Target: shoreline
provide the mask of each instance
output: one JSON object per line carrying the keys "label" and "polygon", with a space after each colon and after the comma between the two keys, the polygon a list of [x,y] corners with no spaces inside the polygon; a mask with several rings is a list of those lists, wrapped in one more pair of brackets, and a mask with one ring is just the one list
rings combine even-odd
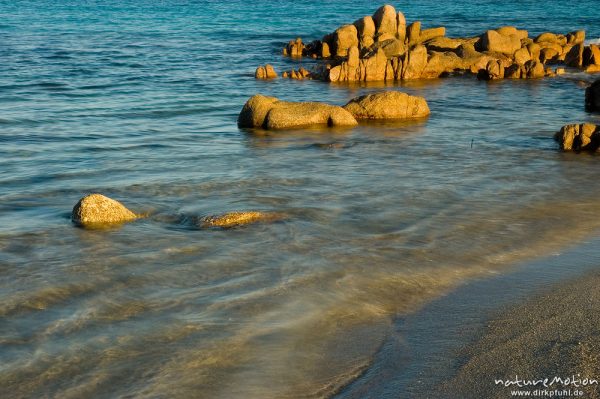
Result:
{"label": "shoreline", "polygon": [[[547,313],[562,307],[581,305],[578,309],[584,309],[585,301],[593,292],[594,283],[600,284],[600,252],[596,249],[600,241],[600,237],[595,237],[558,254],[536,259],[522,263],[509,272],[477,279],[430,303],[416,313],[395,319],[393,331],[374,358],[372,364],[361,376],[344,387],[333,397],[337,399],[358,398],[400,397],[457,398],[510,397],[510,388],[495,388],[494,378],[515,379],[515,371],[520,376],[534,378],[541,373],[549,378],[585,374],[585,370],[564,371],[557,362],[554,368],[545,367],[542,372],[532,367],[529,374],[526,367],[517,362],[514,369],[510,369],[511,360],[520,359],[526,365],[546,364],[540,350],[548,341],[545,337],[554,330],[545,328],[545,335],[536,336],[536,329],[526,330],[529,325],[538,325]],[[582,331],[590,331],[590,327],[598,318],[575,317],[571,314],[554,312],[555,323],[583,323]],[[511,346],[501,341],[508,334],[524,337],[520,345]],[[567,335],[561,331],[562,340],[574,336],[574,331],[569,330]],[[596,335],[589,335],[579,340],[587,342]],[[596,374],[588,377],[600,380],[600,368]],[[595,302],[600,310],[600,298],[596,294]],[[518,316],[520,322],[505,323]],[[505,374],[498,374],[502,367],[508,368]],[[528,348],[538,348],[537,356]]]}
{"label": "shoreline", "polygon": [[[548,288],[528,299],[524,303],[511,307],[492,319],[476,342],[466,347],[461,356],[464,360],[453,378],[441,384],[435,391],[437,397],[488,398],[505,398],[514,396],[513,392],[531,392],[531,396],[549,396],[533,393],[537,391],[558,392],[553,396],[600,398],[600,360],[600,296],[597,288],[600,283],[600,270],[594,270],[582,276]],[[523,385],[532,382],[533,386]]]}

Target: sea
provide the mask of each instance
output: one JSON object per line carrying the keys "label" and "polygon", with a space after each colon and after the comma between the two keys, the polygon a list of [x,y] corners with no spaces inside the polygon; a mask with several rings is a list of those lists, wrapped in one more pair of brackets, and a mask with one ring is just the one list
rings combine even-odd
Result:
{"label": "sea", "polygon": [[[471,75],[383,84],[337,84],[308,80],[254,80],[256,66],[271,63],[277,71],[313,67],[317,60],[283,58],[282,49],[290,39],[314,40],[383,6],[373,1],[171,0],[0,0],[0,398],[313,398],[342,396],[346,387],[372,370],[397,317],[414,314],[470,281],[508,273],[522,263],[557,254],[599,235],[600,161],[592,154],[561,153],[552,137],[565,123],[600,123],[600,115],[584,112],[584,88],[598,77],[574,70],[550,79],[483,82]],[[446,26],[447,36],[466,37],[509,24],[529,31],[531,37],[547,31],[562,33],[585,29],[587,42],[600,42],[598,1],[467,0],[463,1],[412,0],[392,3],[410,22],[420,20],[424,28]],[[236,118],[247,99],[257,93],[291,101],[319,101],[342,105],[357,95],[395,89],[426,98],[432,113],[427,119],[410,122],[364,123],[353,129],[304,129],[263,134],[237,128]],[[97,191],[148,217],[119,227],[93,230],[75,227],[70,220],[71,209],[82,196]],[[205,229],[197,224],[202,217],[231,211],[266,211],[286,215],[281,220],[229,229]],[[409,397],[398,385],[390,397]],[[395,367],[402,368],[405,360],[400,353]]]}

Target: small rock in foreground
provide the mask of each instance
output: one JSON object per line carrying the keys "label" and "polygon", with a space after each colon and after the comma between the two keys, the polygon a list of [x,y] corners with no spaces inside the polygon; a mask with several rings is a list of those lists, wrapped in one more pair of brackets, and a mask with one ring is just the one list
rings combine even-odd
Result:
{"label": "small rock in foreground", "polygon": [[83,227],[101,227],[107,225],[120,224],[137,219],[137,215],[125,207],[124,205],[117,201],[100,194],[94,193],[85,196],[79,200],[72,210],[72,221],[76,224]]}
{"label": "small rock in foreground", "polygon": [[215,216],[208,216],[202,219],[199,225],[203,228],[217,227],[224,228],[231,228],[259,222],[274,222],[283,218],[282,214],[253,211],[238,211]]}

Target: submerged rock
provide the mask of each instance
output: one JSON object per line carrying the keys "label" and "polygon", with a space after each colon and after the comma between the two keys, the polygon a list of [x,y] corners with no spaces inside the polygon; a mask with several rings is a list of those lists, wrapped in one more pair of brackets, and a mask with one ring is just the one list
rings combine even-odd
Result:
{"label": "submerged rock", "polygon": [[555,134],[554,138],[559,144],[561,149],[567,151],[597,151],[600,146],[600,127],[593,124],[584,123],[586,124],[571,124],[563,126],[560,131]]}
{"label": "submerged rock", "polygon": [[208,216],[200,220],[200,227],[205,228],[216,227],[225,228],[229,228],[262,222],[272,222],[283,219],[283,215],[278,213],[253,211],[236,211],[214,216]]}
{"label": "submerged rock", "polygon": [[95,193],[84,196],[79,200],[72,210],[72,221],[76,224],[85,227],[98,227],[104,225],[119,224],[134,220],[139,217],[119,202],[103,195]]}
{"label": "submerged rock", "polygon": [[425,99],[421,97],[408,95],[408,94],[396,91],[386,91],[358,97],[353,99],[344,106],[356,119],[409,119],[425,117],[431,113]]}
{"label": "submerged rock", "polygon": [[308,102],[302,103],[281,101],[273,97],[267,97],[260,95],[255,95],[248,100],[244,106],[238,118],[238,127],[245,128],[284,129],[303,127],[313,125],[342,126],[353,126],[358,123],[353,116],[347,111],[341,107],[317,102]]}
{"label": "submerged rock", "polygon": [[585,106],[586,110],[591,112],[596,111],[596,112],[600,111],[600,79],[598,79],[588,87],[585,92]]}

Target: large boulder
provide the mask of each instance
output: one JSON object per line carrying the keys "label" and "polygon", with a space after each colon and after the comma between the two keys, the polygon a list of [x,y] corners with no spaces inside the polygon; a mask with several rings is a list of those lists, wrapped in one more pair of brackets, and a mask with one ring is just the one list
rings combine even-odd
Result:
{"label": "large boulder", "polygon": [[432,39],[440,37],[444,37],[446,32],[444,27],[438,27],[434,28],[426,29],[420,31],[420,33],[416,42],[421,43],[426,41]]}
{"label": "large boulder", "polygon": [[600,127],[595,125],[585,123],[587,124],[571,124],[563,126],[560,131],[555,134],[554,138],[559,143],[561,150],[584,151],[596,151],[600,146]]}
{"label": "large boulder", "polygon": [[537,36],[534,40],[534,42],[539,43],[547,42],[551,43],[555,43],[561,46],[562,46],[566,45],[568,40],[567,39],[564,35],[558,35],[553,33],[547,32],[546,32]]}
{"label": "large boulder", "polygon": [[347,111],[341,107],[317,102],[310,102],[302,103],[281,101],[276,98],[259,95],[255,95],[248,100],[244,106],[238,118],[238,126],[242,128],[262,128],[270,130],[296,128],[314,125],[341,126],[353,126],[358,123],[353,116]]}
{"label": "large boulder", "polygon": [[402,73],[402,78],[407,80],[420,78],[427,64],[428,60],[427,48],[422,45],[417,45],[407,53],[404,61]]}
{"label": "large boulder", "polygon": [[238,117],[238,127],[245,128],[262,127],[264,123],[266,116],[275,103],[279,101],[276,97],[269,97],[258,94],[248,99]]}
{"label": "large boulder", "polygon": [[496,31],[492,30],[489,30],[481,36],[480,44],[482,51],[487,51],[505,54],[509,55],[513,55],[517,50],[521,48],[521,40],[517,34],[512,34],[508,36],[502,35]]}
{"label": "large boulder", "polygon": [[523,47],[515,52],[514,55],[514,59],[516,63],[520,65],[524,65],[526,62],[531,60],[531,55],[527,47]]}
{"label": "large boulder", "polygon": [[337,29],[333,34],[331,40],[322,40],[330,42],[330,47],[332,54],[342,57],[346,56],[349,48],[359,45],[358,31],[355,25],[349,24],[350,25],[345,25]]}
{"label": "large boulder", "polygon": [[600,79],[598,79],[587,88],[585,92],[585,109],[591,112],[595,111],[598,112],[600,111]]}
{"label": "large boulder", "polygon": [[411,119],[424,117],[430,114],[429,108],[425,99],[421,97],[413,96],[397,91],[386,91],[358,97],[353,99],[343,107],[355,116],[354,117],[358,119]]}
{"label": "large boulder", "polygon": [[454,71],[466,69],[464,62],[455,52],[432,52],[429,58],[426,66],[421,73],[421,78],[437,78]]}
{"label": "large boulder", "polygon": [[524,65],[524,68],[526,77],[530,79],[541,78],[545,76],[545,71],[544,67],[542,63],[534,60],[529,60],[531,61],[527,61]]}
{"label": "large boulder", "polygon": [[583,59],[584,43],[579,43],[581,44],[574,45],[565,56],[565,64],[569,66],[578,67],[582,67],[583,63]]}
{"label": "large boulder", "polygon": [[111,225],[124,223],[130,221],[135,220],[138,216],[119,202],[103,195],[97,193],[93,193],[85,196],[79,200],[72,210],[71,218],[74,223],[83,227],[100,227],[106,225]]}
{"label": "large boulder", "polygon": [[354,22],[354,26],[356,27],[360,45],[363,48],[367,48],[371,46],[374,42],[375,30],[375,24],[371,16],[366,16]]}
{"label": "large boulder", "polygon": [[421,22],[419,21],[415,21],[409,25],[406,30],[406,41],[408,42],[409,46],[412,46],[418,43],[420,37],[421,29]]}
{"label": "large boulder", "polygon": [[361,75],[360,73],[361,80],[368,81],[384,81],[386,76],[387,61],[387,57],[383,49],[379,48],[375,54],[368,58],[360,60],[360,67]]}
{"label": "large boulder", "polygon": [[406,20],[404,15],[402,12],[398,12],[397,15],[397,33],[396,35],[398,39],[404,42],[404,41],[406,37]]}
{"label": "large boulder", "polygon": [[501,35],[506,36],[510,36],[514,35],[518,37],[521,41],[521,39],[526,39],[528,36],[528,32],[525,30],[518,30],[516,27],[512,26],[504,26],[494,30],[497,32]]}
{"label": "large boulder", "polygon": [[433,51],[437,51],[442,52],[447,51],[451,51],[455,50],[460,46],[465,43],[466,39],[455,38],[451,38],[443,36],[439,36],[428,40],[423,43],[427,48],[428,50]]}
{"label": "large boulder", "polygon": [[397,15],[396,11],[393,6],[389,5],[385,5],[381,7],[374,13],[373,18],[375,24],[376,30],[376,37],[388,36],[395,37],[397,33]]}
{"label": "large boulder", "polygon": [[501,61],[497,60],[489,60],[485,68],[485,69],[478,70],[477,78],[481,80],[492,80],[503,79],[505,75],[505,69]]}
{"label": "large boulder", "polygon": [[357,29],[359,37],[362,36],[367,36],[374,37],[376,31],[375,22],[371,16],[366,16],[354,22],[354,24]]}
{"label": "large boulder", "polygon": [[396,57],[405,54],[406,50],[406,46],[405,46],[404,42],[396,38],[392,38],[376,44],[377,47],[383,50],[387,58]]}
{"label": "large boulder", "polygon": [[517,63],[515,63],[505,68],[504,73],[504,78],[509,79],[516,79],[527,78],[527,72],[524,65]]}

